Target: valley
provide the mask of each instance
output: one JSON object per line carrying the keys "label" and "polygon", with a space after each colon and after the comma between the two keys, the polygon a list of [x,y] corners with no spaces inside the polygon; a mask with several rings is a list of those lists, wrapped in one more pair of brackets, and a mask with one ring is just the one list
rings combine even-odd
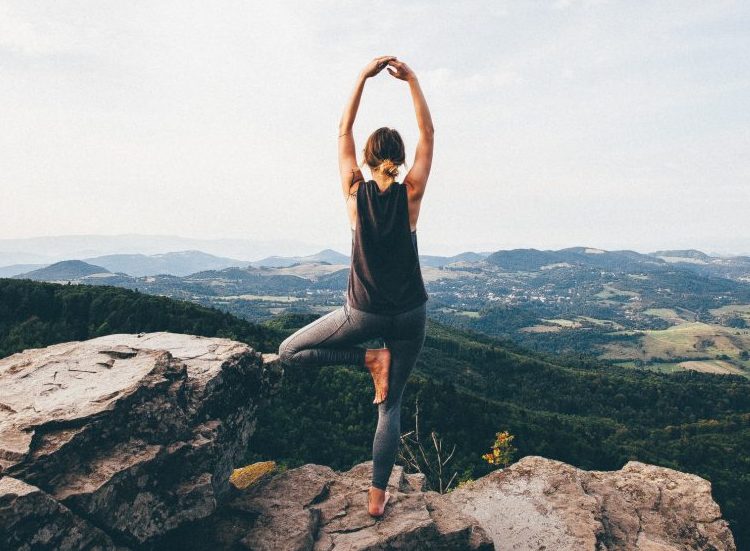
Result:
{"label": "valley", "polygon": [[[750,374],[750,257],[715,258],[698,251],[661,251],[644,255],[633,251],[606,251],[589,247],[577,247],[555,251],[519,249],[489,253],[465,253],[451,257],[423,256],[420,265],[429,295],[428,310],[430,317],[446,325],[513,341],[531,350],[558,355],[587,355],[623,368],[672,372],[686,369],[713,373]],[[180,275],[188,265],[220,265],[233,262],[197,252],[192,263],[188,250],[174,257],[180,261],[171,272],[137,276],[76,260],[66,261],[14,276],[47,281],[117,286],[214,307],[253,322],[262,322],[283,313],[321,315],[344,304],[348,274],[348,256],[328,250],[306,257],[272,257],[235,266]],[[157,263],[137,257],[133,272],[155,265],[169,270],[168,255],[160,255]],[[103,258],[111,266],[128,269],[128,259],[113,255]]]}

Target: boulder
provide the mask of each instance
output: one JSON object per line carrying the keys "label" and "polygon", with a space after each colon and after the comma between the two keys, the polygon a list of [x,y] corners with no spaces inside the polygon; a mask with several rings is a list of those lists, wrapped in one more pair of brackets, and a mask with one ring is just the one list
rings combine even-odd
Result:
{"label": "boulder", "polygon": [[84,521],[43,491],[22,481],[7,476],[0,479],[0,549],[9,550],[29,551],[33,549],[52,549],[63,551],[86,549],[94,551],[115,549],[113,542],[104,532]]}
{"label": "boulder", "polygon": [[[244,344],[230,340],[169,333],[123,334],[29,350],[0,360],[0,463],[5,487],[21,480],[76,518],[76,522],[99,528],[121,545],[142,546],[184,523],[210,516],[229,489],[228,480],[234,466],[242,460],[254,428],[257,408],[279,383],[282,371],[275,355],[261,355]],[[21,519],[13,525],[19,530],[25,524]],[[39,520],[30,514],[29,525]]]}
{"label": "boulder", "polygon": [[391,495],[383,516],[376,519],[367,512],[367,492],[371,481],[372,461],[359,464],[345,472],[338,472],[324,466],[309,464],[277,474],[246,489],[224,506],[211,518],[179,530],[171,540],[163,542],[166,548],[189,550],[210,549],[244,549],[256,551],[375,551],[392,549],[448,551],[492,551],[492,542],[477,521],[450,504],[435,492],[422,491],[422,476],[405,474],[402,467],[395,465],[387,487]]}
{"label": "boulder", "polygon": [[700,477],[663,467],[630,461],[617,471],[585,471],[559,461],[536,456],[526,456],[508,468],[496,471],[446,494],[444,499],[466,514],[473,516],[493,539],[497,549],[576,551],[637,551],[682,551],[687,550],[732,551],[736,549],[731,532],[711,494],[710,482]]}
{"label": "boulder", "polygon": [[462,550],[573,551],[732,551],[736,549],[731,533],[711,495],[710,483],[700,477],[665,468],[631,461],[618,471],[584,471],[567,464],[537,456],[527,456],[508,468],[499,470],[444,494],[424,490],[424,477],[419,474],[405,474],[401,466],[395,466],[388,486],[392,496],[381,519],[370,518],[366,508],[372,463],[364,462],[343,473],[313,463],[277,474],[243,490],[210,518],[177,532],[169,547],[190,550],[210,548],[219,550],[288,551]]}

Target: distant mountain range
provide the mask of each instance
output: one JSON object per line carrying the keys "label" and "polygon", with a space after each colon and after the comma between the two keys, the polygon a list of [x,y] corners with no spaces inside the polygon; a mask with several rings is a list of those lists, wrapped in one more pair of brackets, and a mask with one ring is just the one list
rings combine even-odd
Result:
{"label": "distant mountain range", "polygon": [[[349,256],[330,249],[326,249],[315,254],[304,256],[270,256],[257,261],[247,261],[211,255],[200,251],[184,251],[153,255],[135,254],[118,254],[95,257],[72,261],[62,261],[48,265],[40,264],[20,264],[0,268],[0,277],[13,277],[17,276],[29,279],[53,281],[73,279],[99,273],[125,274],[129,276],[138,277],[161,275],[185,276],[201,272],[223,270],[229,268],[265,267],[270,268],[286,268],[303,264],[327,264],[341,266],[349,266]],[[423,266],[440,267],[459,261],[479,261],[489,254],[468,252],[450,257],[434,256],[420,256]],[[89,269],[82,269],[83,264],[94,266]]]}
{"label": "distant mountain range", "polygon": [[80,278],[91,274],[83,266],[91,266],[99,271],[95,273],[116,273],[139,277],[163,274],[167,275],[184,276],[207,270],[219,270],[231,267],[248,267],[251,262],[211,255],[200,251],[181,251],[154,255],[132,254],[119,254],[88,258],[81,260],[68,260],[46,265],[17,265],[0,268],[0,277],[22,276],[29,279],[48,280],[58,280],[71,279],[66,274],[80,274]]}
{"label": "distant mountain range", "polygon": [[[220,239],[188,238],[180,236],[137,234],[115,235],[69,235],[0,240],[0,278],[9,274],[4,268],[15,265],[24,265],[14,275],[63,260],[76,259],[91,261],[103,256],[124,255],[139,255],[152,256],[172,253],[176,251],[198,251],[221,258],[237,259],[248,262],[270,262],[277,257],[289,258],[314,256],[326,247],[302,241],[224,238]],[[447,257],[426,255],[421,256],[424,265],[433,265],[433,258],[437,258],[437,264],[450,263],[463,260],[474,261],[477,255],[484,257],[495,251],[462,253]],[[732,256],[750,256],[750,248],[742,247],[742,254],[727,255],[709,251],[659,251],[647,254],[658,256],[668,253],[681,258],[691,258],[691,253],[707,256],[711,258],[726,258]],[[343,245],[336,247],[341,251],[349,253],[348,243],[345,250]],[[458,258],[467,254],[470,258]]]}
{"label": "distant mountain range", "polygon": [[76,235],[41,237],[18,239],[0,239],[0,266],[8,266],[16,264],[48,265],[62,260],[75,259],[92,259],[107,255],[130,255],[139,254],[151,256],[178,251],[200,251],[215,256],[242,259],[247,261],[273,255],[281,255],[290,256],[311,253],[323,247],[299,241],[280,240],[232,239],[201,239],[162,235],[122,234],[124,235]]}
{"label": "distant mountain range", "polygon": [[[420,263],[425,268],[443,268],[449,266],[470,266],[477,263],[507,271],[532,272],[564,266],[582,266],[607,270],[632,271],[640,270],[645,272],[662,269],[669,266],[681,267],[701,274],[736,279],[744,279],[750,271],[750,256],[716,257],[698,250],[662,250],[645,254],[630,250],[609,251],[590,247],[573,247],[558,250],[518,249],[502,250],[491,253],[466,252],[451,256],[420,255]],[[267,268],[282,269],[302,265],[326,265],[348,267],[350,257],[329,248],[314,254],[303,256],[269,256],[257,261],[249,261],[217,256],[196,250],[190,250],[151,255],[141,254],[114,254],[46,264],[18,264],[0,267],[0,277],[17,277],[53,281],[75,279],[100,274],[117,274],[134,277],[165,275],[182,277],[205,272],[212,273],[230,268]],[[323,268],[322,276],[332,272]],[[310,269],[304,271],[309,275]]]}

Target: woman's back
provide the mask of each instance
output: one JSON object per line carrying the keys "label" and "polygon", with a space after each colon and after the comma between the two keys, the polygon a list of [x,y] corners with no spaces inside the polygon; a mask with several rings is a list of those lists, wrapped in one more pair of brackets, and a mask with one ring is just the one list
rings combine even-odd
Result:
{"label": "woman's back", "polygon": [[408,196],[405,184],[394,182],[382,193],[374,179],[359,184],[356,194],[357,211],[357,222],[352,230],[352,241],[351,264],[347,292],[347,302],[353,308],[368,312],[391,315],[404,312],[422,304],[428,300],[421,272],[416,241],[416,231],[410,231]]}

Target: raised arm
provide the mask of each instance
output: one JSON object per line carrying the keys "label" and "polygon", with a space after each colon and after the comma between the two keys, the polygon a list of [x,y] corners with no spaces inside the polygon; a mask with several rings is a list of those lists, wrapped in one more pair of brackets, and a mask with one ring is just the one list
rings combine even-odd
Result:
{"label": "raised arm", "polygon": [[338,139],[338,155],[342,189],[345,199],[351,197],[360,182],[364,180],[356,160],[355,145],[352,131],[366,79],[376,75],[385,68],[389,61],[394,60],[395,56],[381,56],[373,59],[359,74],[355,87],[346,105],[339,124]]}
{"label": "raised arm", "polygon": [[419,131],[419,138],[417,144],[414,163],[404,179],[404,184],[406,184],[412,200],[420,201],[424,193],[432,164],[434,139],[434,128],[430,112],[416,75],[404,62],[393,60],[388,63],[396,69],[388,68],[388,72],[393,76],[409,83]]}

